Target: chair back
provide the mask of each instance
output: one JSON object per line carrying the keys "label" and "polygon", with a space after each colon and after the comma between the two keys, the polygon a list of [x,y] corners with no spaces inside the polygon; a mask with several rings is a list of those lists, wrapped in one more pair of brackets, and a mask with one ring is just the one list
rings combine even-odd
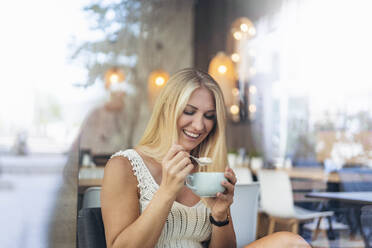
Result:
{"label": "chair back", "polygon": [[243,167],[237,167],[233,168],[233,170],[236,175],[237,179],[237,184],[249,184],[253,182],[253,179],[252,174],[249,168]]}
{"label": "chair back", "polygon": [[294,209],[293,195],[291,183],[289,177],[287,173],[283,171],[269,170],[258,170],[258,179],[260,183],[260,202],[262,210],[268,214],[272,216],[280,217],[284,218],[293,216],[295,212]]}
{"label": "chair back", "polygon": [[106,248],[105,232],[102,217],[101,208],[84,208],[80,210],[79,209],[77,222],[78,226],[78,236],[77,234],[78,242],[78,248]]}
{"label": "chair back", "polygon": [[254,241],[256,237],[256,231],[258,207],[259,183],[255,182],[250,184],[235,184],[234,202],[231,206],[231,216],[235,231],[237,240],[237,247],[243,247],[248,244]]}
{"label": "chair back", "polygon": [[100,197],[101,187],[90,187],[86,189],[84,193],[83,198],[82,208],[99,208],[100,206]]}
{"label": "chair back", "polygon": [[372,169],[370,168],[344,168],[338,171],[341,181],[341,187],[343,191],[348,192],[349,192],[372,191]]}

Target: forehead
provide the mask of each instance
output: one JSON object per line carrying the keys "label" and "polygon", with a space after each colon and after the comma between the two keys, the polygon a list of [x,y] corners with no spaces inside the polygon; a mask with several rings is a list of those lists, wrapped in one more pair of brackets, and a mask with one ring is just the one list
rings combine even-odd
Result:
{"label": "forehead", "polygon": [[209,110],[214,110],[215,108],[215,101],[213,93],[209,90],[203,87],[199,87],[201,88],[196,89],[191,95],[187,104],[188,104],[192,105],[200,109]]}

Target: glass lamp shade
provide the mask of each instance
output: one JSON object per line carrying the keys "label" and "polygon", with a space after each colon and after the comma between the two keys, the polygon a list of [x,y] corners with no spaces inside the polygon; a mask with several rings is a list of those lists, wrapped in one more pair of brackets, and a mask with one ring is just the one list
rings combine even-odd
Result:
{"label": "glass lamp shade", "polygon": [[150,103],[152,107],[154,103],[156,98],[160,92],[161,90],[165,85],[169,78],[169,74],[163,70],[156,70],[150,73],[148,80],[148,91],[149,103]]}
{"label": "glass lamp shade", "polygon": [[224,95],[225,101],[227,106],[233,105],[234,101],[234,97],[232,93],[236,85],[237,76],[234,64],[230,57],[223,52],[219,52],[210,62],[208,71],[211,76],[217,81],[221,88]]}

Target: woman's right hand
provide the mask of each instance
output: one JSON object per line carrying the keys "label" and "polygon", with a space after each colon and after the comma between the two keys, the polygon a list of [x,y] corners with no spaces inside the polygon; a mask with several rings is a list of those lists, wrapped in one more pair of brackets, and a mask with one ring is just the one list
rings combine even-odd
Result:
{"label": "woman's right hand", "polygon": [[161,189],[169,194],[175,198],[183,186],[187,175],[193,170],[194,166],[191,161],[188,153],[184,149],[183,147],[177,144],[174,144],[167,153],[162,161],[162,178],[160,188]]}

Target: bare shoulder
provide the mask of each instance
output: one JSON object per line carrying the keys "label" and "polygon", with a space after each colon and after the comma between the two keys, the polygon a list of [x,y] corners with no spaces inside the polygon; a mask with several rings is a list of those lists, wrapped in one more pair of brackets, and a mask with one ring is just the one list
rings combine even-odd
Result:
{"label": "bare shoulder", "polygon": [[114,157],[109,160],[105,167],[103,183],[102,182],[101,201],[102,215],[105,228],[106,240],[110,245],[120,233],[123,230],[137,219],[140,213],[139,196],[137,185],[138,184],[137,179],[133,172],[131,163],[127,158],[120,156]]}
{"label": "bare shoulder", "polygon": [[116,192],[120,192],[128,190],[132,191],[137,192],[137,179],[133,172],[131,162],[126,158],[121,156],[117,156],[110,159],[107,163],[104,170],[104,176],[102,185],[103,191],[109,188],[112,193]]}
{"label": "bare shoulder", "polygon": [[110,158],[105,167],[104,171],[104,175],[111,176],[123,176],[133,174],[132,169],[132,167],[129,160],[126,157],[122,156],[115,156],[117,157]]}

